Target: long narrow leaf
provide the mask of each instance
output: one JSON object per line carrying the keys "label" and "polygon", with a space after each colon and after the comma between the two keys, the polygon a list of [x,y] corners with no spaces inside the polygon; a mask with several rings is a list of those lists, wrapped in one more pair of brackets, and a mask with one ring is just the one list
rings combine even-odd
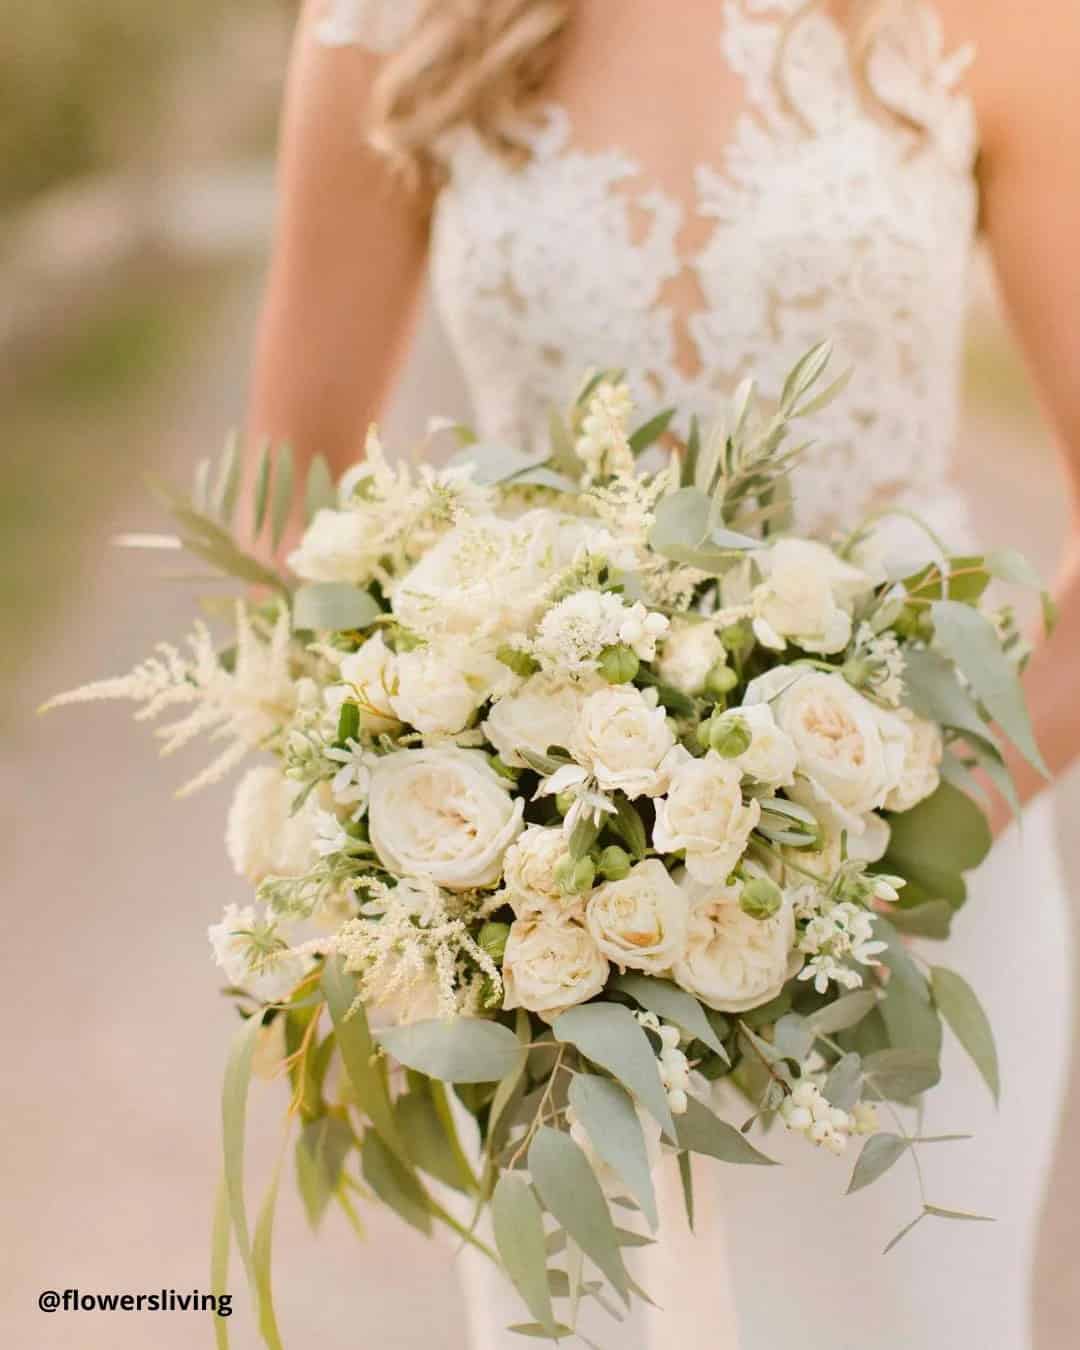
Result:
{"label": "long narrow leaf", "polygon": [[247,1020],[234,1036],[225,1071],[222,1098],[222,1114],[224,1173],[229,1212],[240,1254],[250,1279],[252,1275],[252,1256],[244,1192],[244,1158],[247,1099],[251,1076],[253,1055],[261,1024],[260,1016],[253,1016]]}
{"label": "long narrow leaf", "polygon": [[279,450],[275,460],[273,482],[273,497],[271,509],[271,545],[275,552],[282,540],[291,510],[293,498],[293,452],[291,446],[283,445]]}

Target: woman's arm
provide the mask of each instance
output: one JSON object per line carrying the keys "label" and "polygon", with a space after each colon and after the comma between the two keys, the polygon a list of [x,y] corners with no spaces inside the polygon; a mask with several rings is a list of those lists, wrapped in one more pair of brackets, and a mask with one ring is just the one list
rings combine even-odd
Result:
{"label": "woman's arm", "polygon": [[[1071,0],[1040,0],[1019,6],[1014,0],[964,0],[978,49],[972,79],[983,147],[981,179],[985,228],[1006,302],[1036,386],[1060,446],[1073,520],[1055,591],[1061,617],[1052,637],[1039,643],[1025,677],[1037,738],[1052,772],[1061,773],[1080,756],[1080,103],[1076,96],[1076,73],[1080,66],[1080,7]],[[1013,764],[1022,798],[1028,801],[1043,785],[1041,778],[1022,761]]]}
{"label": "woman's arm", "polygon": [[257,340],[248,423],[249,453],[266,441],[291,444],[301,467],[315,454],[323,454],[336,471],[360,456],[367,422],[378,413],[397,370],[411,332],[426,251],[426,214],[421,196],[410,193],[366,142],[364,118],[378,57],[360,47],[326,48],[314,33],[326,0],[306,0],[291,62],[283,117],[276,240]]}

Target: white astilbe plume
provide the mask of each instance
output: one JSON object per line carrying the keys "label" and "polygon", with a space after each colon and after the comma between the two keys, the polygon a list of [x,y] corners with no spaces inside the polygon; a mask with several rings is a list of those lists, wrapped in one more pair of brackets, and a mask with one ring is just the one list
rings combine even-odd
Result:
{"label": "white astilbe plume", "polygon": [[209,630],[200,621],[187,639],[190,657],[168,643],[158,644],[155,654],[128,674],[89,684],[51,699],[46,708],[106,700],[129,700],[142,705],[135,715],[136,721],[154,720],[172,708],[185,708],[183,716],[154,730],[162,742],[162,755],[172,754],[204,732],[212,742],[228,742],[215,761],[178,791],[182,797],[225,776],[250,750],[267,746],[293,715],[297,694],[290,667],[290,618],[283,606],[267,641],[260,637],[244,604],[238,601],[236,612],[236,642],[234,667],[230,672],[220,662]]}
{"label": "white astilbe plume", "polygon": [[448,1017],[463,1014],[475,992],[475,973],[477,968],[490,980],[493,998],[501,1004],[502,980],[498,967],[470,934],[468,923],[480,913],[480,903],[458,895],[450,896],[427,878],[402,878],[395,887],[370,877],[360,881],[372,898],[361,906],[361,916],[346,922],[335,940],[336,950],[344,957],[346,969],[358,975],[362,1000],[376,1006],[394,1005],[404,1013],[402,1020],[410,1020],[411,1002],[426,1002],[433,975],[437,992],[437,1015]]}

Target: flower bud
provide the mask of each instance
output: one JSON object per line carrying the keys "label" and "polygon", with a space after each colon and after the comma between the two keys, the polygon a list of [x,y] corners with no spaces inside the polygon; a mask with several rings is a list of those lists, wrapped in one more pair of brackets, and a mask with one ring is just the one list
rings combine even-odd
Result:
{"label": "flower bud", "polygon": [[520,770],[507,764],[497,755],[490,756],[490,763],[492,768],[499,776],[512,782],[516,782],[520,775]]}
{"label": "flower bud", "polygon": [[624,879],[631,870],[632,864],[630,856],[624,849],[617,845],[607,846],[601,853],[597,865],[597,870],[608,881],[618,881]]}
{"label": "flower bud", "polygon": [[561,816],[566,816],[576,801],[576,797],[574,793],[566,791],[556,794],[555,799],[556,808]]}
{"label": "flower bud", "polygon": [[753,645],[754,641],[752,630],[748,622],[740,621],[721,630],[719,636],[721,642],[725,649],[734,654],[747,651]]}
{"label": "flower bud", "polygon": [[625,684],[631,682],[637,674],[640,667],[639,658],[631,648],[622,643],[605,648],[601,653],[599,659],[600,672],[610,684]]}
{"label": "flower bud", "polygon": [[663,1045],[665,1049],[677,1049],[681,1038],[681,1034],[678,1027],[671,1024],[663,1024],[658,1031]]}
{"label": "flower bud", "polygon": [[530,654],[514,647],[509,644],[501,644],[496,651],[496,658],[516,674],[524,678],[536,673],[539,669],[539,665]]}
{"label": "flower bud", "polygon": [[745,753],[752,743],[752,733],[746,720],[733,713],[712,719],[709,741],[710,747],[724,758],[735,758]]}
{"label": "flower bud", "polygon": [[754,919],[765,920],[772,918],[779,910],[783,902],[783,895],[781,889],[767,877],[759,876],[744,883],[740,894],[739,905],[742,912]]}
{"label": "flower bud", "polygon": [[686,1092],[681,1089],[674,1089],[667,1094],[668,1104],[672,1115],[680,1115],[685,1114],[688,1108],[688,1097]]}
{"label": "flower bud", "polygon": [[723,698],[735,688],[738,683],[738,676],[734,670],[722,662],[718,662],[711,667],[706,677],[704,686],[706,693],[718,698]]}
{"label": "flower bud", "polygon": [[509,924],[488,921],[481,929],[478,940],[479,946],[497,965],[501,965],[510,931]]}
{"label": "flower bud", "polygon": [[594,884],[596,868],[589,856],[575,860],[568,855],[559,861],[554,870],[556,882],[564,893],[573,895],[582,894],[590,890]]}

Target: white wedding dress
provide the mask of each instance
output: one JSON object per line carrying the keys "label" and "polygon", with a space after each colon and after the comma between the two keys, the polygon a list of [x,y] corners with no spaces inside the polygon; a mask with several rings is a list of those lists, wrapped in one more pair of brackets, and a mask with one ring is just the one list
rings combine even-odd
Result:
{"label": "white wedding dress", "polygon": [[[532,159],[516,170],[495,157],[470,130],[456,130],[439,146],[449,173],[434,210],[430,274],[439,309],[466,378],[480,435],[522,444],[544,437],[549,406],[565,404],[582,372],[595,365],[626,368],[642,418],[668,404],[707,420],[747,372],[774,397],[788,368],[816,341],[828,336],[855,377],[840,399],[816,419],[816,442],[796,474],[799,525],[815,531],[891,504],[913,508],[958,546],[971,537],[965,501],[950,481],[950,452],[956,424],[968,269],[977,215],[974,110],[956,86],[969,54],[944,58],[939,21],[930,9],[879,41],[867,70],[876,95],[901,116],[885,117],[860,92],[838,24],[814,11],[782,46],[781,34],[804,0],[725,0],[717,5],[715,63],[725,62],[742,81],[745,103],[723,160],[698,166],[685,203],[653,185],[635,164],[632,144],[583,152],[566,109],[548,104],[531,138]],[[1035,1229],[1063,1093],[1070,1011],[1068,917],[1046,797],[1001,841],[977,877],[944,959],[978,986],[997,1030],[1005,1092],[998,1112],[956,1048],[947,1049],[945,1080],[927,1104],[925,1133],[973,1132],[974,1141],[923,1150],[931,1202],[996,1215],[995,1225],[927,1220],[887,1258],[879,1254],[889,1237],[919,1210],[914,1179],[905,1165],[856,1197],[844,1198],[851,1158],[838,1162],[776,1132],[765,1145],[788,1166],[772,1169],[715,1168],[698,1172],[698,1236],[688,1237],[673,1173],[664,1175],[665,1238],[638,1265],[639,1278],[665,1312],[638,1312],[619,1328],[589,1318],[587,1332],[605,1345],[760,1350],[791,1344],[806,1350],[1026,1350]],[[322,40],[390,51],[412,21],[413,0],[328,0]],[[473,1350],[524,1344],[502,1329],[525,1311],[482,1258],[461,1255]],[[690,272],[699,302],[686,314],[666,301],[666,286]],[[711,223],[704,246],[680,253],[679,234],[689,214]],[[699,114],[709,115],[706,82]]]}

